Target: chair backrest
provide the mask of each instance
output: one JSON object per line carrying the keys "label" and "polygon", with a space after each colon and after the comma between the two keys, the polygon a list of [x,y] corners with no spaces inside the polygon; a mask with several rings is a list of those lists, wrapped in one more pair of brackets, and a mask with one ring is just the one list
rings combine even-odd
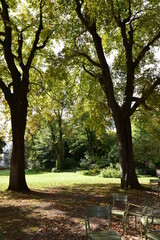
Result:
{"label": "chair backrest", "polygon": [[112,209],[110,205],[106,205],[108,206],[101,206],[103,207],[99,206],[95,206],[87,208],[86,211],[87,217],[92,218],[90,217],[105,218],[111,216],[111,211]]}
{"label": "chair backrest", "polygon": [[128,199],[128,195],[114,194],[113,195],[113,207],[116,207],[120,209],[124,209],[125,210],[127,206]]}
{"label": "chair backrest", "polygon": [[159,183],[159,179],[150,179],[150,184],[158,184]]}
{"label": "chair backrest", "polygon": [[145,198],[142,204],[142,215],[147,214],[152,214],[153,212],[155,202],[154,198]]}
{"label": "chair backrest", "polygon": [[156,225],[160,225],[160,209],[155,209],[154,208],[153,213],[152,223]]}
{"label": "chair backrest", "polygon": [[158,178],[160,179],[160,169],[156,169],[156,173]]}
{"label": "chair backrest", "polygon": [[148,216],[147,223],[147,225],[151,225],[149,224],[154,225],[159,225],[160,227],[160,209],[154,209],[153,212],[154,213],[150,216]]}
{"label": "chair backrest", "polygon": [[89,207],[86,209],[86,213],[88,222],[90,222],[90,218],[103,218],[107,220],[108,220],[108,225],[110,229],[112,225],[112,207],[109,205],[105,205],[107,206],[97,206]]}

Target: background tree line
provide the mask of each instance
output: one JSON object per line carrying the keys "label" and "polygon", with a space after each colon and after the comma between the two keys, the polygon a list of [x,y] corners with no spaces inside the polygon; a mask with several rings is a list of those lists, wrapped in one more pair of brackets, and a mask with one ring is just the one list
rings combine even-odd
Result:
{"label": "background tree line", "polygon": [[[34,161],[45,167],[46,159],[50,159],[57,169],[63,169],[65,160],[79,162],[80,157],[75,158],[73,153],[77,153],[78,147],[80,156],[87,156],[89,163],[95,163],[95,158],[107,158],[113,146],[118,147],[118,155],[122,188],[140,188],[136,172],[137,159],[145,165],[147,157],[141,161],[142,156],[139,149],[146,147],[149,154],[150,163],[157,163],[159,159],[156,154],[158,151],[155,143],[154,157],[151,147],[149,152],[148,143],[153,138],[156,143],[160,140],[156,134],[159,128],[159,87],[160,81],[158,60],[155,53],[159,48],[160,33],[159,28],[159,1],[153,1],[116,1],[112,0],[104,1],[72,0],[68,5],[68,0],[46,1],[41,0],[20,2],[19,1],[1,0],[0,9],[0,41],[1,49],[0,78],[0,87],[3,93],[2,100],[10,112],[11,122],[12,148],[9,189],[16,191],[29,190],[25,178],[25,157]],[[46,146],[44,153],[54,156],[42,158],[42,143],[44,138],[52,143],[48,146],[51,150],[50,154]],[[112,137],[116,131],[117,145]],[[152,116],[154,125],[148,124]],[[112,141],[108,146],[104,143]],[[46,136],[42,136],[46,130]],[[115,147],[113,153],[117,152]]]}

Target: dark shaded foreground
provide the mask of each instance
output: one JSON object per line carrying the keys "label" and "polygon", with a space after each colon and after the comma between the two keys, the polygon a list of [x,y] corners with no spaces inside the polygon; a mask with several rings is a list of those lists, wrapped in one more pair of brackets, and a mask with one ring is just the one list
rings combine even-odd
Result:
{"label": "dark shaded foreground", "polygon": [[[148,191],[128,190],[124,191],[119,189],[119,185],[114,184],[112,185],[87,185],[76,185],[72,187],[67,187],[46,189],[42,191],[31,191],[28,193],[15,193],[8,191],[1,193],[0,202],[0,222],[2,239],[7,240],[81,240],[85,239],[85,227],[84,223],[85,219],[85,210],[87,206],[112,204],[112,193],[127,193],[130,202],[139,204],[143,201],[144,197],[155,197],[157,205],[159,203],[160,198],[155,194]],[[140,239],[139,227],[135,230],[133,219],[131,219],[131,223],[125,235],[122,239]],[[121,224],[118,218],[113,220],[113,227],[117,232],[121,233]],[[100,227],[104,227],[101,224]]]}

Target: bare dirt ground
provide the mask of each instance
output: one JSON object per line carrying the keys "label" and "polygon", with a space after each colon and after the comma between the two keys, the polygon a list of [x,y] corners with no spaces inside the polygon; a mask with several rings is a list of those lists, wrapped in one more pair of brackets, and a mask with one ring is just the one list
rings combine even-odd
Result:
{"label": "bare dirt ground", "polygon": [[[128,194],[129,202],[141,204],[146,196],[148,198],[154,197],[157,206],[160,207],[160,198],[154,193],[148,191],[128,190],[124,191],[120,190],[118,185],[91,185],[89,184],[80,186],[76,185],[72,187],[52,188],[39,191],[32,191],[28,193],[20,193],[4,192],[0,194],[0,221],[1,233],[0,239],[7,240],[85,240],[85,213],[86,207],[90,206],[112,204],[112,194],[117,193]],[[140,229],[139,224],[135,230],[134,219],[130,218],[130,226],[126,228],[126,233],[122,238],[123,240],[140,239]],[[113,229],[120,233],[122,229],[120,219],[113,219]]]}

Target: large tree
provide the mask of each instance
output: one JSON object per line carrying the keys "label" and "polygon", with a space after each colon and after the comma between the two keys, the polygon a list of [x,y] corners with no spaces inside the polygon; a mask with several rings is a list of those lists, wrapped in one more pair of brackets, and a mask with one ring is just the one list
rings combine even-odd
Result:
{"label": "large tree", "polygon": [[[145,105],[148,97],[155,91],[159,91],[160,78],[158,74],[156,62],[154,56],[155,47],[159,45],[160,34],[159,25],[160,22],[159,13],[160,8],[159,1],[148,1],[138,0],[134,1],[128,0],[127,1],[121,0],[73,0],[69,7],[66,4],[65,10],[70,11],[70,17],[67,18],[66,25],[71,23],[69,32],[68,27],[66,35],[72,34],[72,40],[67,45],[69,51],[66,51],[67,57],[72,56],[79,58],[84,58],[83,65],[83,69],[94,78],[98,80],[106,96],[107,102],[115,124],[117,132],[119,151],[119,158],[121,173],[121,187],[126,188],[129,186],[137,189],[141,187],[138,181],[135,170],[132,142],[131,117],[141,104]],[[74,7],[77,16],[72,12]],[[113,63],[110,62],[112,56]]]}
{"label": "large tree", "polygon": [[34,2],[27,2],[23,3],[18,1],[12,1],[0,0],[0,20],[1,24],[0,31],[0,43],[3,50],[3,55],[1,55],[1,69],[3,65],[3,71],[0,76],[0,87],[3,92],[10,109],[12,130],[12,138],[13,144],[10,168],[10,173],[9,190],[19,191],[28,190],[28,188],[25,177],[24,138],[26,124],[28,103],[27,94],[28,96],[30,82],[29,77],[29,72],[31,68],[37,51],[44,48],[51,33],[49,29],[44,33],[43,28],[43,17],[42,10],[44,6],[42,0]]}

